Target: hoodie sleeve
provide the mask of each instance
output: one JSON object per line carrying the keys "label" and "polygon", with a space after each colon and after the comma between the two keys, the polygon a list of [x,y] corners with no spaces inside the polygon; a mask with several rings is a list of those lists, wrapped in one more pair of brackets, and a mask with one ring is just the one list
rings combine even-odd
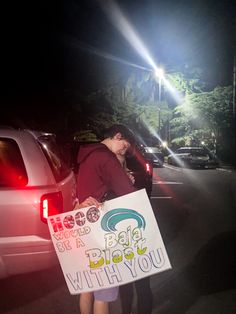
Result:
{"label": "hoodie sleeve", "polygon": [[103,168],[103,179],[105,183],[109,188],[115,195],[120,196],[136,191],[136,189],[127,175],[125,171],[118,160],[115,155],[108,158],[105,163],[104,161]]}

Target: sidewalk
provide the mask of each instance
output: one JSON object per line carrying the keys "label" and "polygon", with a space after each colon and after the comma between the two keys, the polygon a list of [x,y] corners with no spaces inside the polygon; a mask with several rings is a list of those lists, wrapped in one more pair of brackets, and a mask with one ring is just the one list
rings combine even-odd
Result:
{"label": "sidewalk", "polygon": [[220,165],[219,169],[222,168],[223,169],[232,170],[236,170],[236,166],[232,164],[224,162],[221,162]]}

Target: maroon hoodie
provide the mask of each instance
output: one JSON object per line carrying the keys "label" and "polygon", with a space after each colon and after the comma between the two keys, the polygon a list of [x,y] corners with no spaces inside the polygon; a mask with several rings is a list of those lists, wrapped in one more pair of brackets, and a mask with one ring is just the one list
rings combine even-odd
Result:
{"label": "maroon hoodie", "polygon": [[83,202],[87,197],[91,196],[95,198],[99,201],[104,201],[107,195],[113,195],[113,197],[121,196],[132,192],[136,190],[122,167],[115,154],[108,149],[105,144],[99,143],[94,144],[86,144],[80,147],[77,160],[79,166],[79,170],[77,180],[77,191],[79,202]]}

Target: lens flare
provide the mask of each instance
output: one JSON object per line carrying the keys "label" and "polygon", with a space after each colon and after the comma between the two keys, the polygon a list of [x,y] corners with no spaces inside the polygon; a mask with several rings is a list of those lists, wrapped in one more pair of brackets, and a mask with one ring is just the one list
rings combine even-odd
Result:
{"label": "lens flare", "polygon": [[113,25],[117,28],[127,41],[138,53],[155,71],[159,70],[145,45],[139,37],[132,26],[119,7],[114,1],[110,0],[111,1],[100,1],[101,5],[102,8]]}
{"label": "lens flare", "polygon": [[154,72],[155,76],[162,80],[162,82],[165,86],[171,93],[175,101],[179,104],[183,103],[183,98],[178,92],[164,76],[164,70],[156,65],[153,58],[148,50],[145,45],[140,38],[134,28],[125,16],[117,4],[112,0],[104,1],[100,1],[101,6],[111,23],[115,26],[127,41],[144,60],[151,66],[152,70],[148,70]]}
{"label": "lens flare", "polygon": [[153,71],[149,68],[136,64],[121,58],[111,54],[107,52],[92,46],[79,41],[72,39],[74,40],[71,40],[70,44],[75,46],[80,49],[103,58],[117,62],[143,70],[151,72]]}

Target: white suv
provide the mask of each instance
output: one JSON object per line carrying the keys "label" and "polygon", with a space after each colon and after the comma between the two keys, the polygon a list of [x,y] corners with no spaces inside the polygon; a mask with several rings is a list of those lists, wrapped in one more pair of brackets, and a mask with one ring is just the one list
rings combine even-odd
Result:
{"label": "white suv", "polygon": [[59,146],[57,145],[55,135],[27,130],[0,129],[0,278],[6,277],[14,274],[25,273],[50,267],[54,265],[58,262],[50,237],[47,224],[47,217],[53,214],[62,212],[72,210],[76,201],[76,183],[74,174],[64,162]]}

